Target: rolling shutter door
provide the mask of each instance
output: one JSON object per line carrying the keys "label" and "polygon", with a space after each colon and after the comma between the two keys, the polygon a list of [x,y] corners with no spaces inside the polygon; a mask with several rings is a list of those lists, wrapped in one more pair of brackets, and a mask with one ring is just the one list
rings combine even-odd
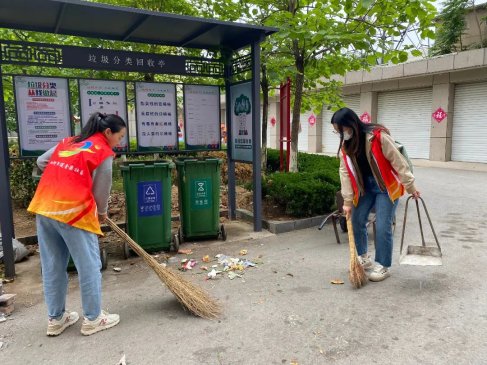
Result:
{"label": "rolling shutter door", "polygon": [[[324,154],[336,156],[339,144],[339,137],[333,133],[333,128],[331,124],[331,119],[333,115],[334,111],[328,110],[324,107],[322,115],[323,116],[322,121],[323,125],[322,132],[322,150]],[[350,95],[344,96],[343,100],[346,106],[351,109],[355,111],[360,116],[360,94],[355,95]]]}
{"label": "rolling shutter door", "polygon": [[487,83],[482,83],[455,85],[455,91],[454,112],[452,138],[452,160],[454,161],[487,163]]}
{"label": "rolling shutter door", "polygon": [[427,89],[403,90],[379,93],[378,98],[378,113],[377,122],[385,126],[390,130],[393,137],[405,145],[409,158],[429,159],[430,147],[431,114],[432,100],[432,88]]}

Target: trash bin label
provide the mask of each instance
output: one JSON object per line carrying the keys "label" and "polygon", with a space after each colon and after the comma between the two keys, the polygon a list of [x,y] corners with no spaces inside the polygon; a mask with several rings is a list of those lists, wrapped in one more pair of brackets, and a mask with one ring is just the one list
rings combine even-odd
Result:
{"label": "trash bin label", "polygon": [[147,216],[162,215],[162,189],[161,182],[157,181],[153,181],[151,182],[138,182],[138,202],[137,207],[139,216]]}
{"label": "trash bin label", "polygon": [[191,209],[206,209],[211,207],[211,179],[193,179],[191,185]]}

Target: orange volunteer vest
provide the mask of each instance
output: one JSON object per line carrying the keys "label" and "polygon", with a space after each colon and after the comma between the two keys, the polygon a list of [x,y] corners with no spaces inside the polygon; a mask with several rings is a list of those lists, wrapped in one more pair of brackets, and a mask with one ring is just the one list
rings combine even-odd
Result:
{"label": "orange volunteer vest", "polygon": [[102,133],[98,133],[79,143],[71,143],[73,137],[63,139],[56,148],[42,176],[33,199],[28,208],[29,212],[42,215],[78,228],[98,234],[102,234],[98,220],[96,203],[92,191],[92,173],[107,157],[115,155]]}

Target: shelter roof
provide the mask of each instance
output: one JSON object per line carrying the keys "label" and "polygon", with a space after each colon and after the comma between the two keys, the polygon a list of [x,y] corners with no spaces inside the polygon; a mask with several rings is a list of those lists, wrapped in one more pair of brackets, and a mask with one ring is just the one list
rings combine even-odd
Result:
{"label": "shelter roof", "polygon": [[253,25],[151,11],[136,8],[122,7],[78,0],[0,0],[0,27],[14,29],[122,41],[174,46],[201,49],[225,49],[238,50],[273,33],[278,32],[276,28],[257,26]]}

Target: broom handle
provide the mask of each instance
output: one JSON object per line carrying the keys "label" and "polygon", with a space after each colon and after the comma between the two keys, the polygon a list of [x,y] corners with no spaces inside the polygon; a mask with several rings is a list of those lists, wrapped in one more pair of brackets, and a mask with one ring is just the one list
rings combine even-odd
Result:
{"label": "broom handle", "polygon": [[105,218],[107,223],[115,233],[125,240],[132,250],[136,252],[138,256],[142,257],[150,261],[154,261],[154,264],[158,262],[150,255],[139,245],[126,233],[114,222],[109,218]]}
{"label": "broom handle", "polygon": [[357,255],[356,249],[354,236],[353,231],[353,226],[350,218],[348,216],[347,219],[347,228],[349,241],[349,245],[350,257],[356,257]]}

